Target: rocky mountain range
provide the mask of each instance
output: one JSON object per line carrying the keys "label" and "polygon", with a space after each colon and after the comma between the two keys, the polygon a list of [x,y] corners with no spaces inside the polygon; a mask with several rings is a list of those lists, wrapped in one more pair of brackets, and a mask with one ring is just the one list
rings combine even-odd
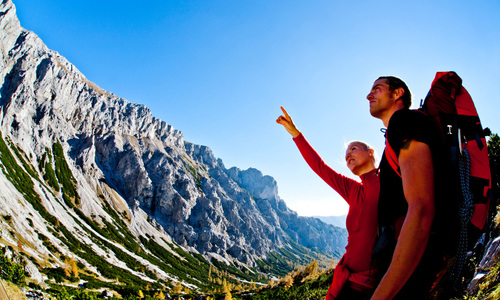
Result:
{"label": "rocky mountain range", "polygon": [[317,216],[315,217],[328,224],[343,228],[346,228],[346,221],[347,215],[343,215],[339,216]]}
{"label": "rocky mountain range", "polygon": [[[4,0],[0,5],[0,128],[1,135],[0,210],[1,244],[20,248],[39,269],[64,265],[64,260],[71,256],[90,273],[106,278],[106,272],[90,259],[91,254],[147,280],[153,277],[143,270],[149,269],[160,278],[179,280],[150,257],[158,257],[149,245],[153,243],[180,259],[182,251],[201,256],[208,261],[216,260],[231,264],[256,267],[258,261],[267,259],[271,253],[283,251],[313,252],[337,259],[343,254],[347,238],[346,230],[325,223],[316,218],[298,216],[279,196],[276,180],[255,169],[241,170],[236,167],[226,168],[221,159],[215,157],[210,148],[185,141],[181,132],[164,121],[155,118],[147,107],[132,103],[100,88],[90,81],[62,56],[48,48],[36,34],[21,27],[12,1]],[[144,266],[134,270],[124,257],[130,257]],[[148,260],[141,255],[148,252]]]}

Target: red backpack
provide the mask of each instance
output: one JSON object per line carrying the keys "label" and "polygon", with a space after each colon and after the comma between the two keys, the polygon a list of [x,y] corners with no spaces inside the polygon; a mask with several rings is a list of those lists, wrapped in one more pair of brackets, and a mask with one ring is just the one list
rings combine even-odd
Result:
{"label": "red backpack", "polygon": [[487,144],[485,138],[487,131],[483,129],[471,96],[462,85],[462,79],[454,72],[438,72],[420,109],[433,118],[441,128],[446,146],[449,151],[449,156],[453,165],[460,167],[460,160],[464,161],[464,165],[467,169],[467,160],[470,164],[470,172],[463,175],[469,175],[469,187],[461,183],[462,197],[467,198],[467,192],[471,193],[473,204],[469,221],[473,226],[481,231],[484,229],[488,216],[491,194],[491,175],[488,156]]}
{"label": "red backpack", "polygon": [[[458,243],[455,262],[451,269],[450,278],[454,287],[459,280],[463,269],[467,261],[467,254],[474,246],[483,232],[488,219],[491,199],[491,175],[489,163],[487,145],[484,135],[489,135],[489,129],[483,130],[472,99],[468,92],[462,85],[462,79],[454,72],[437,72],[434,80],[428,93],[419,110],[430,116],[440,128],[445,145],[446,156],[454,178],[453,183],[458,193],[449,193],[456,196],[452,203],[456,204],[456,208],[449,211],[457,211],[457,239]],[[392,168],[400,175],[397,158],[390,145],[386,143],[385,154]]]}

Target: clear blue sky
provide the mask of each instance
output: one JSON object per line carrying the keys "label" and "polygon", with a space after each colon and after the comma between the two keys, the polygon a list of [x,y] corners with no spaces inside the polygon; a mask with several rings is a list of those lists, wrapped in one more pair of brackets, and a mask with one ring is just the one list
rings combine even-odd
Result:
{"label": "clear blue sky", "polygon": [[344,143],[354,139],[366,140],[380,153],[383,149],[382,123],[370,116],[366,96],[374,80],[380,75],[396,75],[405,80],[414,94],[414,108],[427,93],[436,71],[455,70],[462,78],[465,86],[472,95],[483,124],[496,132],[500,131],[500,102],[497,98],[500,85],[500,0],[458,1],[379,1],[369,0],[347,1],[260,0],[248,1],[123,1],[14,0],[22,27],[35,32],[53,50],[57,51],[75,65],[87,78],[106,90],[135,103],[144,104],[152,110],[153,114],[183,132],[186,141],[209,146],[228,168],[234,166],[244,170],[252,166],[277,179],[280,197],[301,215],[342,215],[348,212],[342,199],[308,168],[290,137],[281,126],[275,123],[282,105],[287,109],[297,126],[330,166],[349,176],[344,161]]}

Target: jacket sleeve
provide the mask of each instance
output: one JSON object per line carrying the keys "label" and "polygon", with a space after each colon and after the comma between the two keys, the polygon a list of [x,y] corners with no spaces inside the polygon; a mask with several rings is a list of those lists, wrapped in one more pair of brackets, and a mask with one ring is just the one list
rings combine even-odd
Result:
{"label": "jacket sleeve", "polygon": [[312,170],[319,176],[331,187],[341,195],[345,199],[348,204],[351,204],[350,196],[354,195],[361,185],[359,182],[340,174],[327,165],[319,155],[308,142],[302,134],[293,139],[305,160]]}

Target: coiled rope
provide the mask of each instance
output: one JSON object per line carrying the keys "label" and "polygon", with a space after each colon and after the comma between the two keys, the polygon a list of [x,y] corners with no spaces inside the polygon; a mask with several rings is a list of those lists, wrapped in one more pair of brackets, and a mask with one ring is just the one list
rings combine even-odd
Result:
{"label": "coiled rope", "polygon": [[453,288],[456,288],[458,283],[461,278],[461,274],[467,260],[468,234],[468,224],[472,216],[474,206],[472,193],[470,191],[470,155],[468,151],[464,149],[459,161],[459,168],[462,196],[462,202],[459,207],[459,233],[456,259],[452,269],[451,276]]}

